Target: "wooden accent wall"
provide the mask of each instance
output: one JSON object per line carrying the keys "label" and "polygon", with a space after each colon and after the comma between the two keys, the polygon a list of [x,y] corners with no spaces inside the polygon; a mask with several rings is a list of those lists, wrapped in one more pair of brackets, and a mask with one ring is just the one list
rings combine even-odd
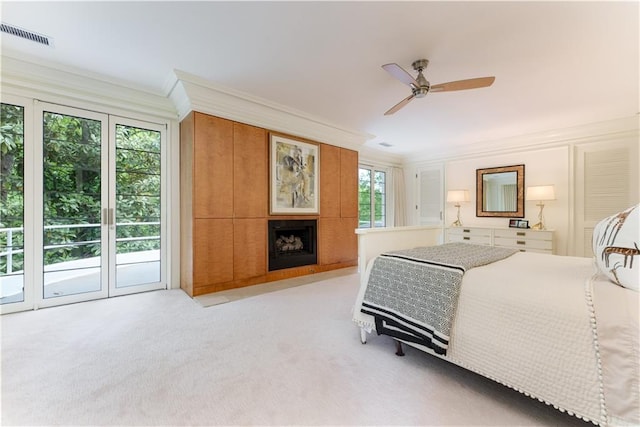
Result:
{"label": "wooden accent wall", "polygon": [[357,260],[357,238],[354,232],[358,225],[358,152],[324,144],[321,145],[320,164],[321,184],[320,188],[321,214],[319,221],[319,230],[318,253],[320,265],[349,264],[353,259],[354,252]]}
{"label": "wooden accent wall", "polygon": [[[358,152],[293,137],[291,138],[320,145],[320,215],[269,216],[269,131],[264,129],[192,111],[181,123],[181,286],[189,295],[193,296],[323,271],[357,265],[357,239],[354,232],[358,223]],[[268,272],[268,250],[267,223],[270,219],[318,219],[318,261],[317,265]]]}
{"label": "wooden accent wall", "polygon": [[231,218],[233,214],[233,157],[234,151],[233,122],[196,113],[194,117],[194,122],[192,126],[194,130],[193,143],[193,216],[197,218]]}

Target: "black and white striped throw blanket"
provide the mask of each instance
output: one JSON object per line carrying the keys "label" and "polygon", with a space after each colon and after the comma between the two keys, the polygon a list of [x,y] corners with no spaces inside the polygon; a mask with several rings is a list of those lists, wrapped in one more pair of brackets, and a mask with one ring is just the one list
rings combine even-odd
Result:
{"label": "black and white striped throw blanket", "polygon": [[449,243],[443,245],[417,248],[383,253],[375,260],[371,269],[361,311],[375,317],[377,333],[388,335],[432,349],[437,354],[445,355],[448,348],[449,336],[457,304],[462,278],[467,270],[503,259],[514,254],[516,250],[496,247],[463,243]]}

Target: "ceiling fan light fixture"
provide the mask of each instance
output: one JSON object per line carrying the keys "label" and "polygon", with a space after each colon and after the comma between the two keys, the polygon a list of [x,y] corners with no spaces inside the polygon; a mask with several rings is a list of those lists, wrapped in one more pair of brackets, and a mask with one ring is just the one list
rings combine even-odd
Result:
{"label": "ceiling fan light fixture", "polygon": [[422,86],[413,90],[413,94],[415,98],[422,98],[426,96],[429,91],[429,87],[427,83],[427,86]]}

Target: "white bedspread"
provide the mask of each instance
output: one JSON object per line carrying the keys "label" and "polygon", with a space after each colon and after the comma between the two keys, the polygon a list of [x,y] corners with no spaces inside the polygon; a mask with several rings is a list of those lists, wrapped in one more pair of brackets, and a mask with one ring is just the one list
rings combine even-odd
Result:
{"label": "white bedspread", "polygon": [[595,310],[599,349],[602,366],[603,388],[609,423],[613,425],[640,425],[640,351],[639,347],[640,327],[640,294],[632,290],[613,285],[605,276],[597,276],[593,282],[593,303]]}
{"label": "white bedspread", "polygon": [[518,390],[593,421],[602,422],[603,416],[596,356],[593,343],[593,334],[585,292],[585,281],[593,275],[592,260],[584,258],[572,258],[571,268],[567,265],[570,258],[531,253],[518,253],[507,259],[467,272],[462,286],[457,315],[452,332],[450,358],[454,362]]}
{"label": "white bedspread", "polygon": [[[489,265],[472,269],[465,274],[452,330],[449,353],[443,358],[582,418],[602,425],[615,424],[639,424],[637,390],[628,390],[638,384],[637,297],[607,281],[595,280],[592,259],[556,256],[528,252],[520,253]],[[365,285],[368,271],[363,276],[362,284],[354,312],[354,321],[366,330],[374,329],[372,320],[358,311]],[[620,323],[633,325],[624,328],[622,342],[619,337]],[[624,314],[615,306],[627,304]],[[636,297],[635,312],[632,300]],[[633,323],[635,314],[635,337]]]}

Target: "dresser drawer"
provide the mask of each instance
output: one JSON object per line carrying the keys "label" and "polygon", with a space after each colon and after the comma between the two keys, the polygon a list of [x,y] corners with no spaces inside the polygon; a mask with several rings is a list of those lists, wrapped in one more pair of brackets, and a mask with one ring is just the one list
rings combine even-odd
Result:
{"label": "dresser drawer", "polygon": [[482,228],[460,227],[450,228],[449,227],[448,232],[450,235],[465,236],[482,236],[491,237],[491,229]]}
{"label": "dresser drawer", "polygon": [[463,242],[475,244],[504,247],[522,251],[537,252],[552,254],[554,250],[553,245],[553,230],[540,230],[509,228],[462,227],[452,227],[446,229],[446,242]]}
{"label": "dresser drawer", "polygon": [[449,233],[448,238],[448,242],[463,242],[477,244],[487,245],[491,245],[491,236],[477,235],[450,234]]}
{"label": "dresser drawer", "polygon": [[494,245],[497,246],[508,247],[523,250],[528,250],[547,251],[551,252],[553,248],[552,240],[540,240],[529,238],[525,238],[497,237],[497,235],[494,239]]}
{"label": "dresser drawer", "polygon": [[494,235],[496,239],[501,238],[515,239],[522,240],[546,240],[551,241],[553,237],[553,231],[539,231],[524,229],[521,230],[517,229],[494,229]]}

